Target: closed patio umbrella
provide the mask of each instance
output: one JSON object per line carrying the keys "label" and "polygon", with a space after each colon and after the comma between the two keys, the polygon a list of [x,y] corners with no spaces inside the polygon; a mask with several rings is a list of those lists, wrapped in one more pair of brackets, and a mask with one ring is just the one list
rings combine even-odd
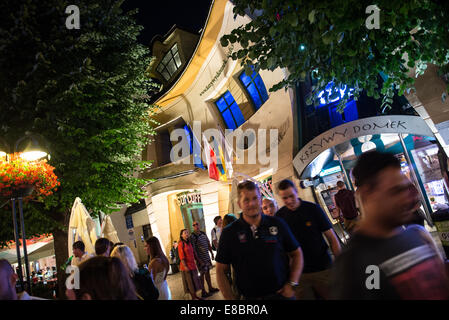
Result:
{"label": "closed patio umbrella", "polygon": [[98,237],[97,236],[95,228],[95,223],[91,217],[89,213],[85,207],[82,203],[80,198],[77,197],[72,208],[70,219],[68,237],[68,252],[70,257],[72,254],[72,249],[73,243],[80,240],[84,243],[85,247],[85,251],[91,254],[95,254],[95,243]]}
{"label": "closed patio umbrella", "polygon": [[116,243],[120,242],[120,241],[117,235],[117,232],[114,226],[110,217],[111,216],[106,216],[104,220],[103,219],[102,230],[102,236],[107,239],[114,243]]}

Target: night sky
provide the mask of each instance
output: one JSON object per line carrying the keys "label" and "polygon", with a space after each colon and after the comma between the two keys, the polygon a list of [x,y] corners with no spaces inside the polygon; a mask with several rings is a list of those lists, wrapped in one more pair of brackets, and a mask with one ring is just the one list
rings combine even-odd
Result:
{"label": "night sky", "polygon": [[140,43],[149,46],[152,39],[156,34],[165,35],[169,30],[175,24],[192,32],[197,32],[204,27],[212,1],[210,0],[196,0],[192,1],[172,0],[159,0],[155,1],[145,0],[125,0],[121,7],[126,11],[137,8],[139,8],[139,12],[136,17],[138,23],[145,28],[138,39]]}

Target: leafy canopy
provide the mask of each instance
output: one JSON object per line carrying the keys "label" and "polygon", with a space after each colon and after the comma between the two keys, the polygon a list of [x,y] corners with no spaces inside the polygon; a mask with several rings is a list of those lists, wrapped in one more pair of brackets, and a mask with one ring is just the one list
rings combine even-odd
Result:
{"label": "leafy canopy", "polygon": [[[150,58],[148,49],[137,42],[137,37],[142,29],[136,23],[132,13],[125,13],[120,9],[121,1],[110,0],[46,1],[16,0],[2,0],[0,7],[0,136],[12,144],[27,131],[41,134],[48,143],[51,156],[49,163],[54,167],[61,185],[56,193],[46,198],[43,203],[29,202],[25,208],[27,231],[30,235],[51,231],[55,227],[61,227],[65,224],[75,197],[79,197],[94,216],[100,212],[110,213],[118,209],[120,204],[132,204],[145,196],[143,186],[147,181],[138,178],[138,173],[148,167],[151,163],[140,160],[143,147],[148,143],[149,136],[153,134],[151,117],[153,106],[149,104],[147,92],[154,85],[145,73]],[[9,240],[13,238],[10,208],[5,205],[0,212],[0,240]],[[65,8],[73,3],[80,8],[80,29],[67,30]]]}
{"label": "leafy canopy", "polygon": [[[243,15],[247,12],[256,17],[250,22],[222,37],[221,44],[226,47],[229,43],[240,43],[241,49],[232,54],[233,60],[242,59],[242,65],[254,64],[257,70],[273,70],[278,67],[288,68],[289,74],[287,78],[269,89],[272,91],[293,86],[299,81],[303,81],[309,75],[319,80],[308,100],[309,104],[316,101],[316,93],[325,89],[326,85],[332,81],[337,88],[346,85],[354,89],[355,99],[363,89],[371,96],[379,99],[380,93],[390,100],[395,89],[401,94],[407,89],[413,86],[414,78],[407,75],[409,68],[417,67],[416,74],[422,74],[429,62],[443,67],[442,72],[448,73],[449,51],[449,6],[447,1],[413,0],[401,1],[381,0],[375,2],[380,10],[380,29],[368,29],[365,23],[371,13],[365,13],[368,6],[372,5],[373,1],[347,0],[343,1],[267,0],[235,0],[234,15]],[[377,78],[380,73],[388,77],[381,89],[377,87]],[[340,102],[340,107],[345,106],[348,90],[346,90],[344,99]]]}

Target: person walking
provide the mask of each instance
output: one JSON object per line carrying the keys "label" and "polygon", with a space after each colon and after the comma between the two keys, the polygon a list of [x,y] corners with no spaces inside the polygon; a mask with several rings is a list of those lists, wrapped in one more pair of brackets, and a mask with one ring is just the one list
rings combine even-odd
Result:
{"label": "person walking", "polygon": [[170,259],[171,263],[170,264],[173,275],[174,274],[179,272],[179,266],[180,262],[178,250],[178,244],[176,240],[175,242],[174,240],[173,245],[170,251]]}
{"label": "person walking", "polygon": [[198,290],[203,289],[198,275],[198,271],[195,262],[197,259],[195,252],[190,241],[190,237],[188,229],[182,229],[180,233],[180,238],[178,246],[178,251],[180,259],[180,268],[182,276],[183,284],[185,293],[190,293],[192,300],[204,300],[198,297],[196,293]]}
{"label": "person walking", "polygon": [[160,294],[153,281],[148,271],[146,273],[139,270],[137,263],[135,259],[134,255],[129,247],[125,245],[120,245],[115,247],[111,253],[111,257],[115,257],[120,259],[126,268],[130,277],[132,280],[135,287],[138,298],[142,300],[157,300]]}
{"label": "person walking", "polygon": [[359,213],[356,205],[354,193],[353,191],[346,189],[346,184],[342,181],[337,181],[337,187],[338,191],[334,197],[336,208],[340,211],[342,216],[343,216],[343,220],[344,226],[348,233],[352,234],[356,226],[359,219]]}
{"label": "person walking", "polygon": [[333,269],[331,298],[336,299],[355,299],[372,300],[385,299],[390,300],[449,299],[449,280],[445,271],[444,262],[430,234],[422,226],[416,225],[404,227],[412,218],[420,203],[417,189],[402,172],[399,160],[392,154],[370,151],[360,156],[353,170],[357,190],[356,195],[359,199],[361,213],[363,218],[354,234],[340,256],[336,259]]}
{"label": "person walking", "polygon": [[218,244],[222,229],[223,220],[221,216],[216,216],[214,219],[214,223],[215,225],[212,230],[211,232],[212,250],[216,251],[218,247]]}
{"label": "person walking", "polygon": [[155,285],[159,291],[159,300],[171,300],[171,292],[166,279],[168,274],[169,268],[169,262],[161,247],[159,240],[154,236],[147,239],[145,247],[146,251],[150,258],[150,262],[148,268],[154,280]]}
{"label": "person walking", "polygon": [[[198,259],[198,266],[200,273],[200,278],[202,289],[202,298],[206,298],[210,296],[219,291],[219,289],[213,287],[211,281],[210,270],[212,267],[212,263],[208,252],[210,252],[214,260],[214,256],[212,248],[206,233],[200,230],[199,222],[195,221],[193,223],[193,228],[194,230],[190,238],[193,248]],[[204,282],[205,278],[209,288],[209,292],[206,291]]]}
{"label": "person walking", "polygon": [[304,256],[304,268],[302,277],[298,287],[294,288],[297,299],[314,299],[316,293],[320,299],[327,299],[329,295],[331,258],[328,252],[328,247],[322,235],[328,240],[334,257],[339,256],[341,249],[339,241],[325,212],[317,205],[313,203],[305,201],[299,198],[296,187],[292,181],[285,179],[280,182],[278,186],[278,193],[285,205],[276,213],[276,217],[282,218],[288,225],[302,248]]}
{"label": "person walking", "polygon": [[241,217],[223,229],[219,244],[216,261],[217,273],[217,281],[224,298],[228,300],[235,299],[227,275],[230,271],[230,266],[234,267],[236,286],[245,300],[273,300],[294,299],[294,293],[293,289],[298,283],[303,267],[302,252],[297,242],[286,223],[279,218],[262,215],[261,204],[261,197],[259,187],[251,181],[246,181],[239,184],[237,189],[238,195],[238,204],[242,211]]}

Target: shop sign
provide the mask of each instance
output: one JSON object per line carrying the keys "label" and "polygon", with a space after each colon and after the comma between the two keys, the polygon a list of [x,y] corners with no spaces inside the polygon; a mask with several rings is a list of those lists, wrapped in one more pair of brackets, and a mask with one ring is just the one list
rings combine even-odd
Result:
{"label": "shop sign", "polygon": [[299,175],[301,175],[305,168],[319,155],[326,150],[332,147],[342,143],[361,136],[388,133],[397,133],[418,135],[425,136],[433,136],[432,131],[421,117],[400,115],[392,116],[380,116],[361,119],[349,122],[331,129],[317,136],[303,147],[295,157],[293,163]]}
{"label": "shop sign", "polygon": [[200,203],[202,202],[201,197],[201,193],[197,192],[199,193],[193,193],[181,194],[177,196],[178,205],[181,206],[188,204],[199,203]]}

